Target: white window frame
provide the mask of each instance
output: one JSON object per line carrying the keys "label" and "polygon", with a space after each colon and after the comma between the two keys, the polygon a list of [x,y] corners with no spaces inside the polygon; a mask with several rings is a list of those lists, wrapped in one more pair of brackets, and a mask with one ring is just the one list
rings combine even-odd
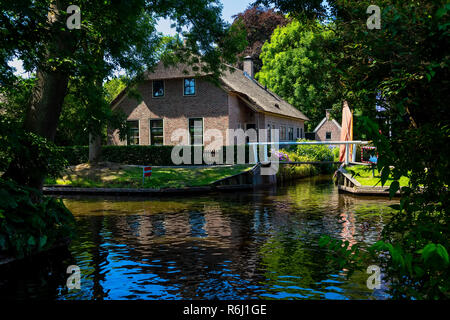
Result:
{"label": "white window frame", "polygon": [[163,126],[162,125],[163,131],[163,145],[165,145],[165,130],[164,132],[165,127],[165,123],[164,118],[149,118],[148,125],[149,123],[149,145],[152,145],[151,140],[151,121],[154,120],[162,120]]}
{"label": "white window frame", "polygon": [[[141,132],[140,119],[128,119],[125,121],[129,122],[134,121],[138,121],[139,143],[138,145],[142,145],[141,142],[142,142],[141,137]],[[127,131],[127,136],[125,141],[127,146],[129,145],[128,142],[129,138],[128,140],[128,133]]]}
{"label": "white window frame", "polygon": [[[189,145],[194,146],[204,146],[205,125],[205,121],[204,117],[192,117],[188,118],[187,124],[189,136]],[[189,125],[191,119],[202,119],[202,144],[200,145],[194,145],[196,144],[191,145],[191,135]]]}

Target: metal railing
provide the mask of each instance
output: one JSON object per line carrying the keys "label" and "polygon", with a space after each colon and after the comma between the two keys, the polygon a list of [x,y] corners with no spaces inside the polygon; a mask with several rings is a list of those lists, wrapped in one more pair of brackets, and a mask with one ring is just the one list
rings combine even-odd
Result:
{"label": "metal railing", "polygon": [[[251,142],[247,144],[252,147],[256,163],[260,162],[259,159],[258,146],[263,146],[264,150],[263,157],[263,162],[268,162],[268,146],[271,145],[279,146],[282,145],[346,145],[345,164],[350,164],[350,158],[349,145],[353,145],[353,149],[354,151],[352,155],[352,162],[356,162],[356,145],[365,145],[369,144],[369,141],[363,141],[357,140],[355,141],[313,141],[301,142],[293,141],[271,142]],[[288,164],[296,164],[298,163],[292,162],[282,162]],[[316,161],[310,163],[314,164],[319,163]],[[306,163],[307,162],[301,162]]]}

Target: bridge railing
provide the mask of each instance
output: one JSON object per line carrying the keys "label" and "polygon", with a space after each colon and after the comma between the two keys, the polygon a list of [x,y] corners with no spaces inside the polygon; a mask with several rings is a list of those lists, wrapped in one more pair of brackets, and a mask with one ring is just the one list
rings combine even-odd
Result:
{"label": "bridge railing", "polygon": [[303,142],[291,141],[269,142],[251,142],[247,144],[253,148],[254,159],[256,163],[260,163],[259,159],[258,146],[263,146],[263,157],[262,162],[268,162],[268,146],[276,146],[276,150],[280,148],[277,146],[287,145],[346,145],[345,158],[345,164],[350,164],[350,157],[349,146],[353,144],[353,149],[354,151],[352,157],[352,162],[356,162],[356,154],[355,150],[357,145],[365,145],[369,144],[369,141],[364,141],[357,140],[353,141],[309,141]]}

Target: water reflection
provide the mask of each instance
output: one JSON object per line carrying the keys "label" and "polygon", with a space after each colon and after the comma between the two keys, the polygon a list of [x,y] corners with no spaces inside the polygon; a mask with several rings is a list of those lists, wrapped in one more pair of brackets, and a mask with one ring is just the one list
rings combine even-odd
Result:
{"label": "water reflection", "polygon": [[[43,271],[24,280],[17,272],[9,271],[7,277],[3,271],[0,281],[0,294],[12,298],[79,299],[361,299],[372,298],[372,292],[365,287],[367,275],[355,274],[347,281],[344,270],[334,270],[325,258],[325,251],[317,246],[320,235],[326,234],[346,240],[352,245],[357,243],[368,244],[376,241],[389,214],[388,203],[385,199],[359,198],[338,194],[329,177],[319,177],[298,182],[292,185],[246,193],[229,193],[180,198],[142,199],[65,199],[65,203],[76,215],[78,230],[67,255],[59,255],[57,259],[50,259],[56,272],[47,274],[48,262],[42,264]],[[65,285],[65,268],[72,263],[78,265],[82,272],[81,290],[68,291]]]}

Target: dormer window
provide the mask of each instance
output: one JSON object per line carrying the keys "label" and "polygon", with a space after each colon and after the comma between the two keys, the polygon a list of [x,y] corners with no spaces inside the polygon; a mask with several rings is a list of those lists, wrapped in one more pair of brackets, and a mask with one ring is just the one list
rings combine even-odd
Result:
{"label": "dormer window", "polygon": [[196,95],[196,82],[194,78],[187,78],[185,79],[184,80],[184,96],[192,96]]}
{"label": "dormer window", "polygon": [[164,81],[162,80],[154,80],[153,83],[153,97],[157,98],[158,97],[163,97],[164,95]]}

